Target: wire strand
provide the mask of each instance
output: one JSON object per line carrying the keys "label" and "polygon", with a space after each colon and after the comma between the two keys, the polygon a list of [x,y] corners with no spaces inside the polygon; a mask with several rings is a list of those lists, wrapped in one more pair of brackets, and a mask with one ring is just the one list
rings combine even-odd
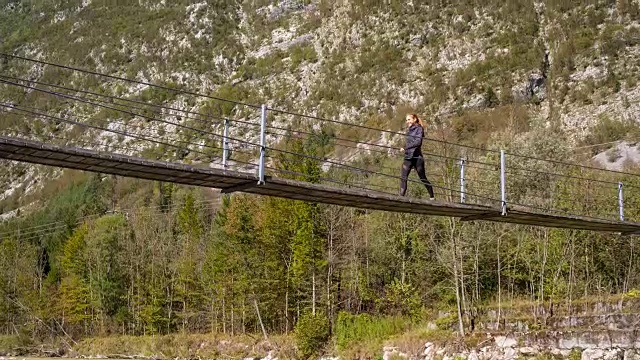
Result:
{"label": "wire strand", "polygon": [[208,95],[201,94],[190,91],[173,88],[166,86],[154,84],[147,82],[116,76],[70,66],[57,64],[45,61],[33,59],[11,54],[0,52],[0,55],[30,62],[61,68],[72,71],[79,72],[126,82],[139,84],[170,91],[181,94],[184,94],[207,98],[219,101],[248,107],[259,108],[259,106],[241,102]]}
{"label": "wire strand", "polygon": [[[255,108],[260,108],[260,106],[198,93],[145,82],[97,72],[65,65],[56,64],[51,62],[29,58],[17,55],[0,52],[0,55],[11,58],[29,62],[61,68],[72,71],[80,72],[102,77],[139,84],[151,87],[154,87],[174,92],[179,93],[208,98],[224,102]],[[606,170],[584,165],[573,164],[555,160],[551,160],[505,152],[508,155],[542,161],[547,161],[558,164],[573,166],[634,176],[640,176],[640,174],[630,173],[612,170]],[[290,111],[267,107],[268,110],[278,113],[320,121],[328,122],[348,126],[357,126],[346,122],[324,118],[317,116],[307,115],[296,113]],[[471,149],[486,152],[499,153],[499,151],[495,150],[472,146],[459,144],[442,140],[430,138],[425,138],[426,140],[438,142],[453,146]],[[378,131],[395,135],[407,135],[399,132],[358,125],[359,128],[374,131]]]}
{"label": "wire strand", "polygon": [[[69,99],[112,110],[128,114],[135,117],[136,116],[152,121],[156,121],[197,132],[220,138],[224,138],[223,135],[205,130],[199,129],[173,122],[152,117],[105,105],[99,104],[69,95],[50,91],[30,86],[9,82],[4,80],[0,80],[0,83],[4,83],[38,91],[52,95]],[[227,137],[227,139],[236,141],[255,146],[259,146],[261,145],[253,143],[240,139],[231,137]]]}

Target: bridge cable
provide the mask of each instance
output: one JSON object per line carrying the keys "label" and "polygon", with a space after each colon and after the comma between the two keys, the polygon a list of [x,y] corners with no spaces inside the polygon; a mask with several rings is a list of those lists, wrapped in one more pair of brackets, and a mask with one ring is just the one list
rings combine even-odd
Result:
{"label": "bridge cable", "polygon": [[[177,89],[169,87],[107,74],[66,65],[62,65],[40,60],[33,59],[16,55],[0,52],[0,55],[7,57],[40,64],[45,65],[62,68],[67,70],[89,74],[143,85],[195,96],[203,97],[258,109],[261,106],[222,98],[214,97],[194,92]],[[407,135],[399,132],[358,125],[336,120],[319,117],[318,116],[306,115],[284,110],[269,107],[268,109],[274,112],[316,120],[354,127],[387,133],[395,135]],[[595,170],[614,172],[635,176],[640,176],[640,174],[627,173],[611,170],[605,170],[593,167],[583,165],[573,164],[555,160],[551,160],[511,153],[505,153],[511,156],[516,156],[534,160],[554,162],[558,164],[588,168]],[[454,146],[489,152],[498,153],[500,151],[479,147],[459,144],[442,140],[425,137],[426,140],[438,142]]]}

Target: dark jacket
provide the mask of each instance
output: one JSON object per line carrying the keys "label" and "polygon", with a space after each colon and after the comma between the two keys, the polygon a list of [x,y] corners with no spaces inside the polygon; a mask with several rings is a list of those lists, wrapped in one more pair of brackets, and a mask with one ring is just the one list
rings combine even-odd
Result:
{"label": "dark jacket", "polygon": [[424,131],[423,127],[417,124],[413,124],[408,128],[407,133],[407,137],[406,141],[404,159],[409,160],[415,157],[421,157],[422,155],[421,148],[422,144],[422,140],[424,136]]}

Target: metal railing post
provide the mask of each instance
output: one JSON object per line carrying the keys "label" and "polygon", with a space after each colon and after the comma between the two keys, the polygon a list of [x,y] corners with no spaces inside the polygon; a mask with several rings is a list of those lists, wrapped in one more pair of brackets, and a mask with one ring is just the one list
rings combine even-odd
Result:
{"label": "metal railing post", "polygon": [[623,183],[619,181],[618,188],[619,207],[620,219],[621,221],[625,221],[624,211],[624,207],[623,188]]}
{"label": "metal railing post", "polygon": [[507,216],[507,210],[506,189],[506,185],[505,162],[505,154],[504,150],[500,150],[500,170],[501,192],[501,210],[502,216]]}
{"label": "metal railing post", "polygon": [[267,106],[264,104],[262,104],[261,111],[261,122],[260,145],[260,151],[259,170],[258,175],[259,179],[258,184],[263,185],[265,182],[265,166],[266,144],[266,132],[267,110]]}
{"label": "metal railing post", "polygon": [[228,138],[229,124],[229,120],[225,118],[224,122],[223,139],[223,157],[222,161],[223,167],[225,170],[227,167],[227,163],[229,155],[229,143]]}
{"label": "metal railing post", "polygon": [[460,159],[460,201],[461,203],[465,203],[466,199],[466,192],[465,175],[465,171],[466,157],[465,159],[464,157]]}

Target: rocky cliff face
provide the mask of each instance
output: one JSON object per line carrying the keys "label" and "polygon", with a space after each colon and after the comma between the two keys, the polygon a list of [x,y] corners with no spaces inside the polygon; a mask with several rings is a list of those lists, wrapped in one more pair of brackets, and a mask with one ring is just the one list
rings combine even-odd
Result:
{"label": "rocky cliff face", "polygon": [[[602,0],[585,3],[560,0],[487,1],[473,5],[465,1],[284,0],[280,1],[142,1],[115,6],[98,0],[34,2],[4,1],[0,14],[0,47],[2,51],[154,83],[185,88],[202,93],[252,103],[267,103],[275,107],[382,127],[397,129],[405,111],[417,111],[439,125],[453,129],[458,141],[471,141],[479,127],[498,133],[506,128],[505,115],[527,124],[523,129],[559,125],[574,141],[587,135],[590,127],[604,118],[635,121],[640,113],[640,89],[637,84],[640,55],[640,9],[639,0]],[[144,86],[112,81],[3,58],[0,69],[3,74],[143,100],[192,111],[207,111],[249,119],[257,114],[204,99],[157,91]],[[141,119],[81,105],[62,105],[44,94],[28,93],[10,86],[0,86],[1,101],[27,103],[57,114],[87,117],[89,121],[139,123],[149,135],[168,136],[170,127],[151,127]],[[5,133],[30,130],[18,121],[5,116],[0,129]],[[48,124],[34,132],[44,134],[57,131]],[[245,131],[234,135],[253,139],[257,134]],[[100,142],[121,141],[115,137],[96,139]],[[283,124],[295,121],[288,118],[273,119]],[[187,121],[168,114],[160,114],[175,121]],[[2,181],[5,188],[14,178]],[[466,114],[476,114],[473,122]]]}
{"label": "rocky cliff face", "polygon": [[[473,6],[462,1],[450,3],[352,0],[348,1],[256,1],[241,3],[219,2],[147,1],[115,7],[98,1],[84,0],[80,2],[47,2],[43,4],[9,2],[3,7],[2,50],[158,83],[175,83],[203,93],[219,92],[232,83],[236,92],[227,95],[238,100],[250,100],[306,112],[323,111],[349,119],[354,113],[361,117],[406,106],[431,115],[474,108],[482,108],[521,101],[537,104],[530,109],[534,114],[545,117],[554,116],[543,108],[553,105],[565,126],[584,127],[601,115],[631,117],[637,114],[638,96],[636,81],[640,37],[638,1],[594,1],[587,5],[559,0],[494,2]],[[36,78],[53,76],[36,67],[24,68],[12,62],[3,64],[3,69]],[[143,90],[133,86],[126,89],[110,89],[108,84],[97,83],[120,95],[135,94]],[[56,77],[62,82],[70,82],[71,75],[63,73]]]}
{"label": "rocky cliff face", "polygon": [[640,358],[640,341],[636,329],[640,316],[637,312],[637,301],[633,299],[614,302],[590,302],[559,307],[553,314],[541,308],[540,316],[536,319],[511,311],[502,312],[501,318],[496,311],[490,311],[484,319],[479,322],[478,333],[474,342],[465,344],[449,339],[445,341],[427,341],[424,345],[417,348],[397,346],[391,341],[383,350],[383,359],[405,358],[433,360],[438,359],[458,359],[477,360],[500,359],[552,359],[556,358],[589,360],[610,359],[621,359],[628,360]]}

